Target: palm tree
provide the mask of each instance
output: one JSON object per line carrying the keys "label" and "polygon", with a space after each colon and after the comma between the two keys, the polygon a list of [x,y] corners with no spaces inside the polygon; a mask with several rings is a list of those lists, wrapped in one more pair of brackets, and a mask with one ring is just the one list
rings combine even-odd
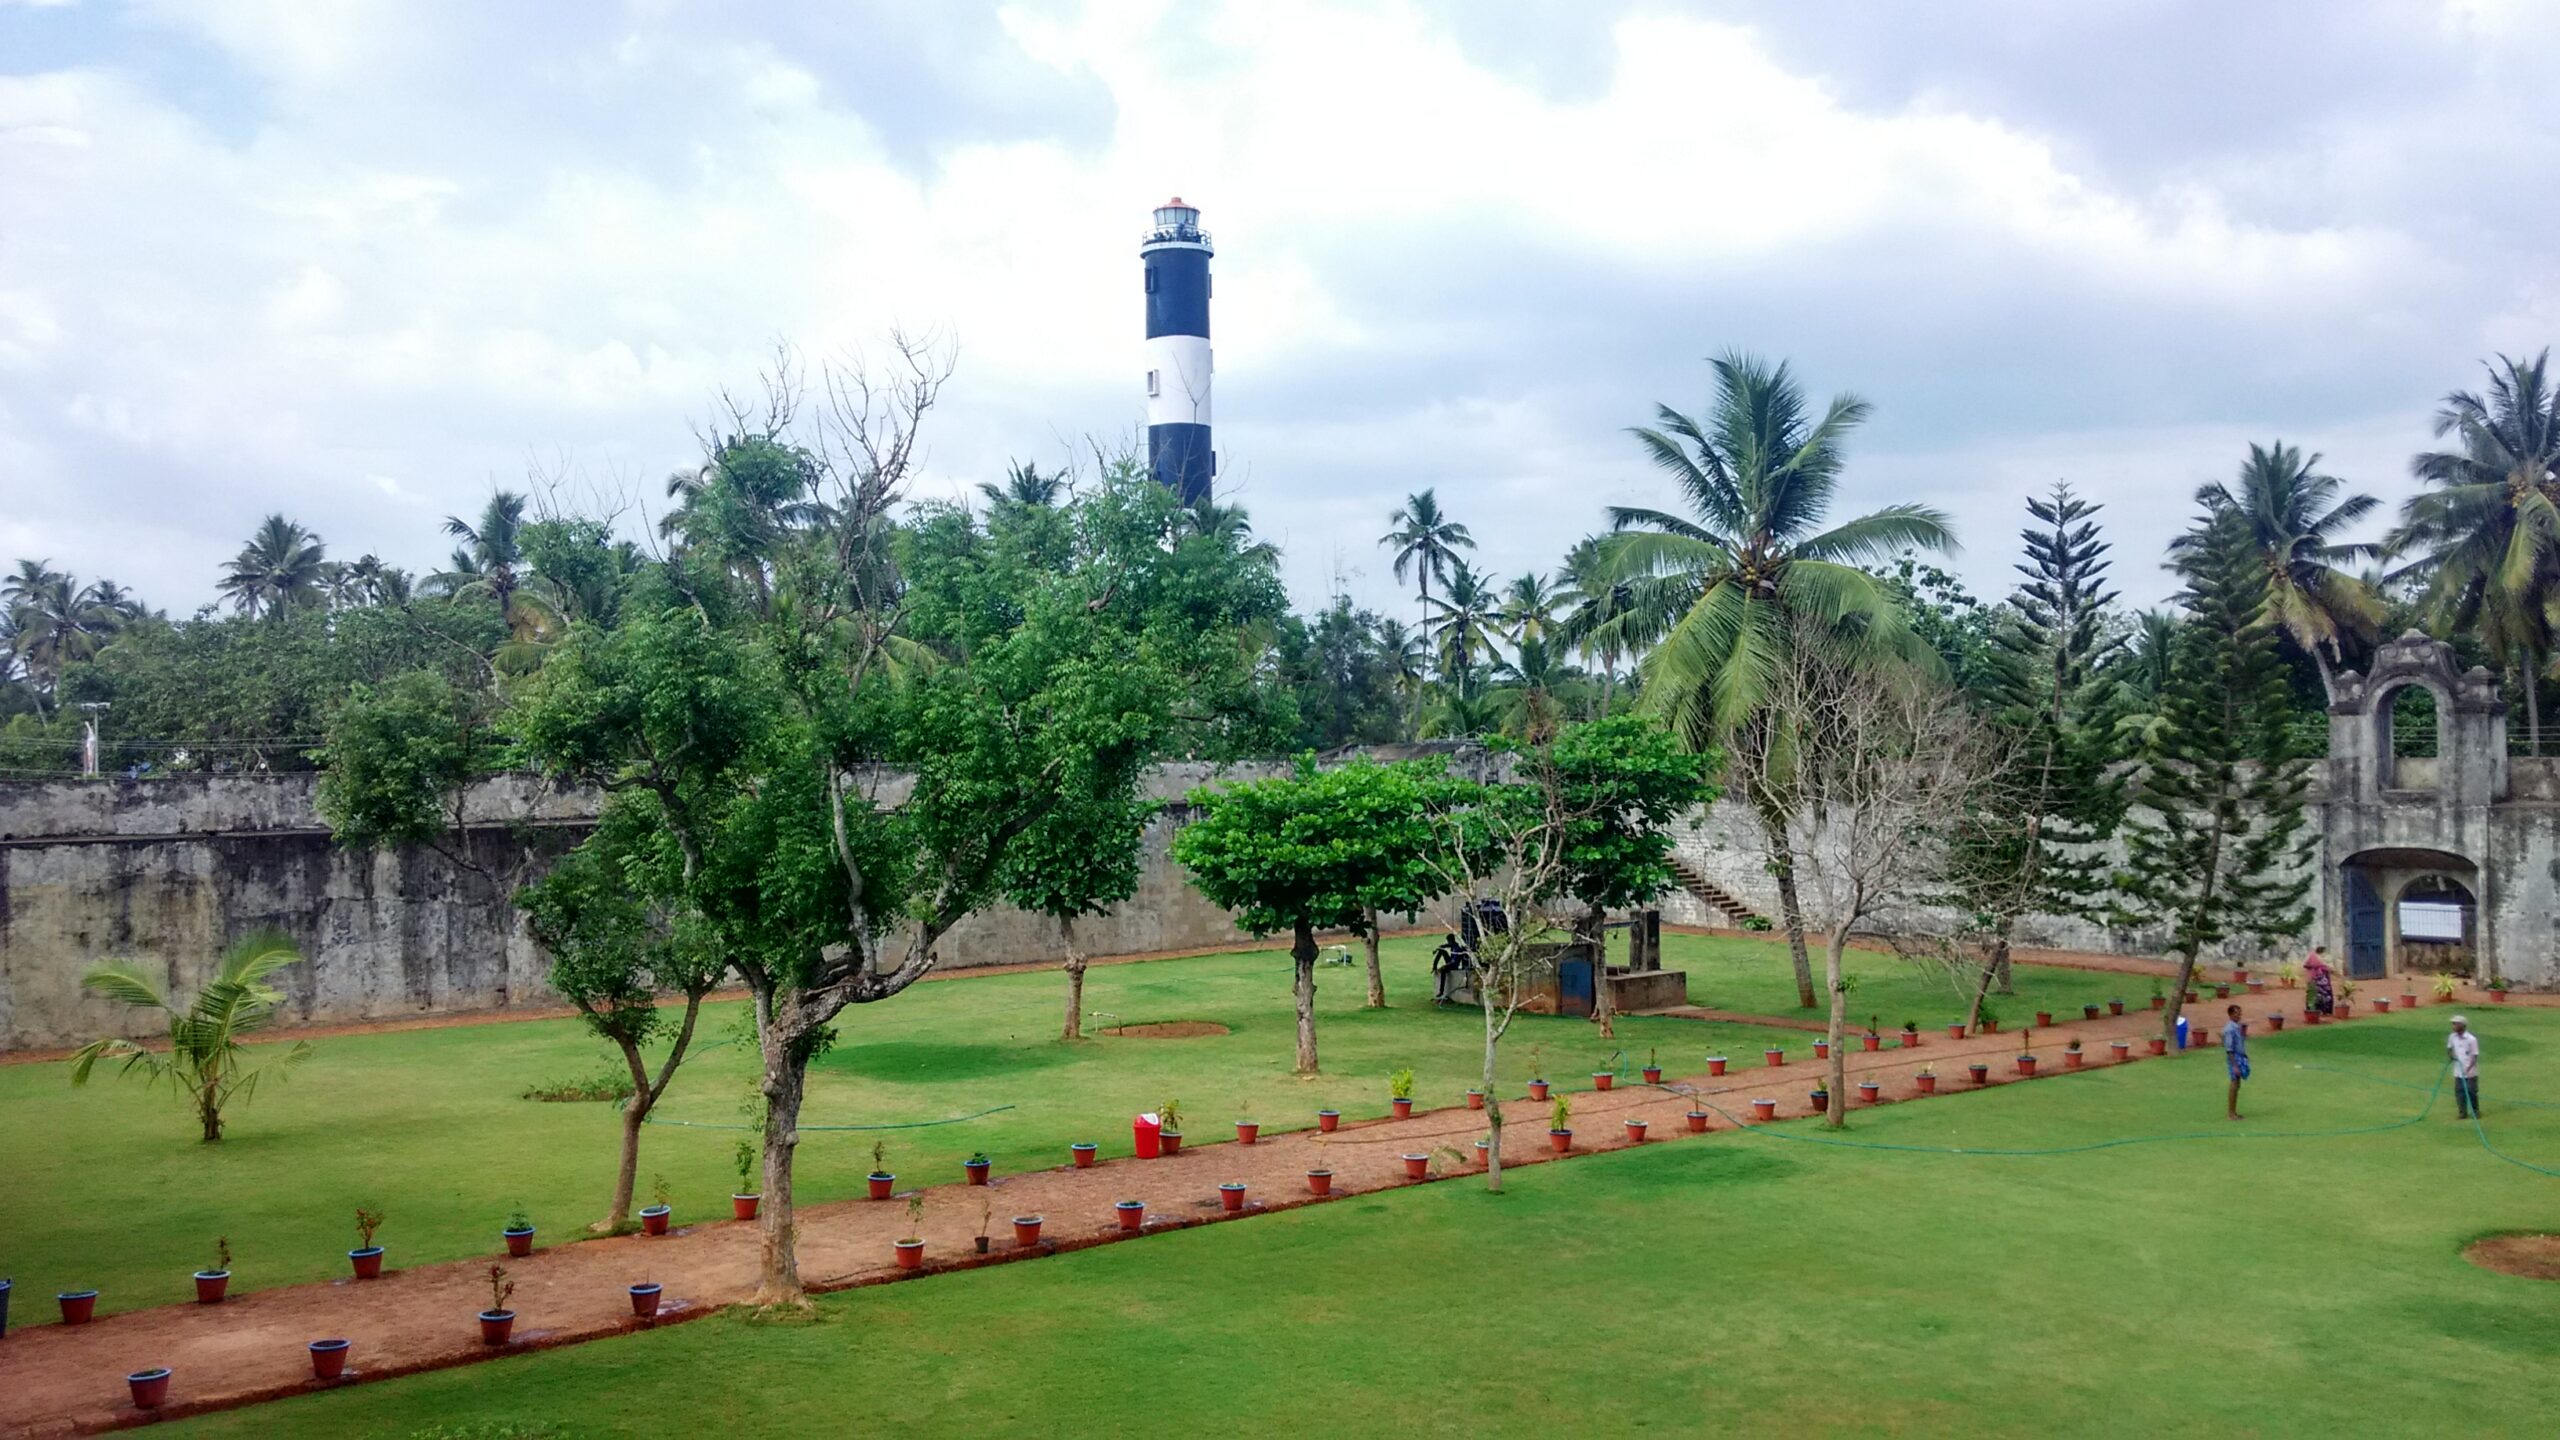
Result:
{"label": "palm tree", "polygon": [[1498,606],[1492,589],[1463,560],[1453,562],[1446,576],[1443,596],[1426,602],[1437,611],[1430,626],[1444,682],[1453,682],[1461,695],[1468,694],[1479,664],[1494,658],[1498,641]]}
{"label": "palm tree", "polygon": [[[2371,643],[2382,612],[2377,597],[2340,564],[2378,554],[2376,545],[2339,542],[2339,533],[2372,513],[2381,503],[2367,494],[2343,495],[2344,481],[2317,471],[2321,458],[2278,441],[2265,448],[2252,443],[2235,485],[2217,482],[2199,488],[2197,500],[2210,508],[2228,508],[2240,516],[2267,574],[2266,617],[2315,659],[2326,694],[2334,694],[2335,666],[2343,662],[2345,639]],[[2202,531],[2191,531],[2170,543],[2173,556],[2199,547]]]}
{"label": "palm tree", "polygon": [[453,552],[448,570],[431,578],[446,593],[456,597],[485,595],[495,600],[502,614],[509,615],[512,630],[512,605],[519,583],[519,567],[524,563],[523,534],[527,496],[516,492],[498,491],[493,493],[476,524],[449,515],[444,525],[445,533],[463,542]]}
{"label": "palm tree", "polygon": [[1209,539],[1225,547],[1240,559],[1257,564],[1269,564],[1278,562],[1279,550],[1271,544],[1256,539],[1246,510],[1240,505],[1221,505],[1204,500],[1188,508],[1182,526],[1184,533]]}
{"label": "palm tree", "polygon": [[288,609],[318,603],[324,598],[323,579],[326,560],[323,538],[278,514],[270,514],[231,562],[218,588],[244,616],[280,618]]}
{"label": "palm tree", "polygon": [[1391,618],[1380,618],[1375,628],[1375,643],[1383,669],[1399,695],[1403,733],[1410,738],[1418,721],[1418,700],[1430,669],[1430,652],[1427,638]]}
{"label": "palm tree", "polygon": [[1411,569],[1418,574],[1420,602],[1427,626],[1431,610],[1431,581],[1436,577],[1445,578],[1458,559],[1456,551],[1475,548],[1475,543],[1466,526],[1448,520],[1440,509],[1433,488],[1409,495],[1404,505],[1390,515],[1391,531],[1379,539],[1379,545],[1393,548],[1392,572],[1400,583]]}
{"label": "palm tree", "polygon": [[[158,1052],[117,1036],[92,1041],[70,1056],[72,1084],[85,1085],[99,1059],[123,1058],[123,1073],[141,1072],[153,1086],[168,1080],[196,1110],[205,1143],[222,1140],[225,1108],[234,1100],[249,1099],[264,1071],[251,1065],[242,1039],[269,1024],[283,996],[263,982],[274,972],[301,960],[289,939],[273,932],[246,936],[227,952],[214,978],[182,1009],[133,962],[115,962],[92,968],[83,979],[84,988],[105,998],[165,1013],[169,1049]],[[307,1042],[297,1042],[273,1067],[286,1070],[303,1062],[311,1052]]]}
{"label": "palm tree", "polygon": [[[1787,366],[1730,353],[1712,362],[1718,388],[1713,408],[1702,420],[1659,405],[1656,425],[1632,431],[1653,462],[1668,473],[1694,518],[1655,509],[1612,507],[1608,562],[1622,578],[1679,584],[1692,598],[1642,665],[1645,703],[1695,750],[1722,743],[1752,770],[1780,754],[1785,737],[1772,734],[1765,703],[1780,666],[1801,636],[1816,635],[1854,664],[1935,664],[1934,655],[1910,631],[1891,591],[1863,567],[1906,550],[1947,551],[1955,545],[1944,514],[1917,504],[1894,504],[1828,529],[1820,528],[1839,485],[1842,439],[1871,413],[1865,401],[1841,394],[1813,419]],[[1763,819],[1804,1007],[1815,1002],[1792,861],[1784,842],[1788,820],[1773,787],[1751,786],[1751,798]]]}
{"label": "palm tree", "polygon": [[1572,678],[1559,662],[1545,639],[1534,636],[1519,642],[1517,659],[1493,666],[1496,687],[1490,697],[1503,733],[1536,746],[1552,738],[1562,716],[1557,692]]}
{"label": "palm tree", "polygon": [[1010,505],[1034,508],[1053,508],[1066,493],[1067,472],[1061,471],[1042,474],[1032,462],[1015,462],[1009,465],[1005,483],[981,482],[977,488],[993,508]]}
{"label": "palm tree", "polygon": [[1514,578],[1504,590],[1500,618],[1514,644],[1549,639],[1556,625],[1559,597],[1542,576],[1532,572]]}
{"label": "palm tree", "polygon": [[326,579],[331,603],[341,609],[372,605],[401,605],[410,602],[413,586],[408,572],[384,562],[376,555],[369,553],[352,562],[330,562]]}
{"label": "palm tree", "polygon": [[2488,393],[2457,391],[2445,397],[2434,419],[2434,433],[2455,443],[2412,458],[2412,474],[2431,488],[2405,502],[2400,523],[2384,543],[2392,555],[2414,557],[2390,578],[2417,577],[2428,583],[2424,605],[2439,629],[2477,627],[2483,642],[2512,665],[2521,683],[2527,707],[2529,749],[2539,753],[2539,674],[2552,647],[2554,602],[2560,599],[2560,396],[2549,383],[2547,350],[2526,361],[2504,356],[2491,366]]}
{"label": "palm tree", "polygon": [[68,573],[52,571],[45,561],[20,560],[16,572],[0,583],[0,611],[5,611],[7,656],[23,669],[33,687],[40,718],[45,698],[56,693],[67,665],[94,657],[113,637],[144,614],[143,607],[121,586],[105,579],[80,587]]}
{"label": "palm tree", "polygon": [[1567,554],[1559,572],[1555,599],[1563,613],[1557,627],[1558,638],[1600,669],[1602,679],[1601,716],[1612,712],[1618,666],[1624,657],[1640,654],[1657,641],[1692,600],[1684,577],[1634,581],[1615,573],[1603,536],[1578,541]]}

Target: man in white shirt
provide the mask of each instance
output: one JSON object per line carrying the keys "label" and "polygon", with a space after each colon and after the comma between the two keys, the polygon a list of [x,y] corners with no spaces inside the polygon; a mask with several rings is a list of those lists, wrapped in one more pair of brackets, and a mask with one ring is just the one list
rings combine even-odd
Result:
{"label": "man in white shirt", "polygon": [[2451,1032],[2446,1043],[2454,1079],[2459,1118],[2476,1119],[2480,1114],[2478,1083],[2479,1039],[2468,1030],[2466,1017],[2457,1014],[2450,1021]]}

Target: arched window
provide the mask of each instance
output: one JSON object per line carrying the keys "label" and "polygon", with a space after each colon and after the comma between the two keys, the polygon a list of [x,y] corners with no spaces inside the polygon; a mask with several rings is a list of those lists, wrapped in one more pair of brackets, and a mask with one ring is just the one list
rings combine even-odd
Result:
{"label": "arched window", "polygon": [[2382,761],[2382,785],[2394,789],[2428,789],[2436,786],[2439,779],[2440,732],[2441,714],[2436,695],[2427,685],[2409,684],[2394,690],[2377,710],[2381,725],[2377,751]]}

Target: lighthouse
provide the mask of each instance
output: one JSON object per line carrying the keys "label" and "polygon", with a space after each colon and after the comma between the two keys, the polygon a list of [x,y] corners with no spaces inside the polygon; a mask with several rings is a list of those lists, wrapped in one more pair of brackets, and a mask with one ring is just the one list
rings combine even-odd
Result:
{"label": "lighthouse", "polygon": [[1199,210],[1177,196],[1153,211],[1154,223],[1141,245],[1145,292],[1148,448],[1151,473],[1188,505],[1209,501],[1216,466],[1211,441],[1211,355],[1209,323],[1211,241],[1199,224]]}

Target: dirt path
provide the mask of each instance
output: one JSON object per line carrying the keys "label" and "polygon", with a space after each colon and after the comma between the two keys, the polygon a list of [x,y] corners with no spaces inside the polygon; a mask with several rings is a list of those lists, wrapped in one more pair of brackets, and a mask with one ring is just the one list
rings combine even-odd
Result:
{"label": "dirt path", "polygon": [[[125,1374],[158,1365],[175,1371],[165,1416],[233,1407],[312,1390],[306,1342],[339,1336],[353,1341],[345,1384],[461,1364],[509,1352],[618,1335],[634,1328],[625,1287],[647,1281],[664,1286],[663,1324],[744,1300],[756,1280],[757,1236],[754,1224],[704,1220],[661,1238],[631,1236],[554,1246],[507,1264],[518,1318],[515,1343],[497,1350],[479,1343],[475,1315],[488,1304],[488,1257],[387,1273],[380,1281],[307,1284],[238,1295],[218,1306],[178,1305],[124,1313],[80,1327],[43,1324],[0,1340],[0,1436],[83,1433],[151,1419],[126,1403]],[[1121,1239],[1115,1201],[1144,1200],[1148,1233],[1222,1218],[1217,1186],[1232,1180],[1248,1185],[1246,1215],[1312,1203],[1306,1172],[1329,1167],[1336,1196],[1409,1185],[1401,1155],[1428,1152],[1434,1178],[1473,1166],[1439,1150],[1471,1151],[1484,1117],[1457,1105],[1397,1120],[1349,1123],[1331,1136],[1305,1129],[1255,1143],[1191,1144],[1176,1157],[1000,1176],[988,1188],[935,1184],[889,1203],[852,1201],[802,1208],[800,1256],[812,1289],[829,1290],[912,1277],[894,1267],[891,1241],[908,1232],[906,1196],[922,1194],[928,1270],[1004,1262]],[[1647,1144],[1687,1138],[1683,1117],[1695,1095],[1748,1120],[1753,1098],[1774,1099],[1781,1119],[1810,1114],[1809,1092],[1825,1073],[1807,1041],[1776,1068],[1737,1056],[1727,1076],[1573,1093],[1576,1155],[1628,1146],[1627,1118],[1648,1121]],[[1915,1072],[1934,1066],[1940,1095],[1968,1090],[1967,1063],[1989,1063],[1991,1084],[2016,1082],[2017,1033],[1949,1040],[1942,1028],[1911,1049],[1849,1053],[1850,1075],[1879,1081],[1885,1102],[1916,1098]],[[2064,1073],[2064,1045],[2080,1037],[2092,1069],[2114,1063],[2107,1041],[2130,1039],[2132,1060],[2144,1059],[2159,1017],[2143,1009],[2034,1034],[2043,1074]],[[1550,1161],[1543,1103],[1506,1100],[1508,1164]],[[1009,1221],[1028,1212],[1047,1217],[1038,1245],[1016,1247]],[[2250,1017],[2299,1006],[2298,994],[2243,997]],[[20,1323],[54,1314],[51,1297],[15,1296]],[[983,1216],[991,1254],[973,1253]],[[1125,1136],[1088,1137],[1121,1154]],[[2195,1012],[2219,1013],[2210,995]],[[1719,1114],[1710,1131],[1734,1128]]]}

